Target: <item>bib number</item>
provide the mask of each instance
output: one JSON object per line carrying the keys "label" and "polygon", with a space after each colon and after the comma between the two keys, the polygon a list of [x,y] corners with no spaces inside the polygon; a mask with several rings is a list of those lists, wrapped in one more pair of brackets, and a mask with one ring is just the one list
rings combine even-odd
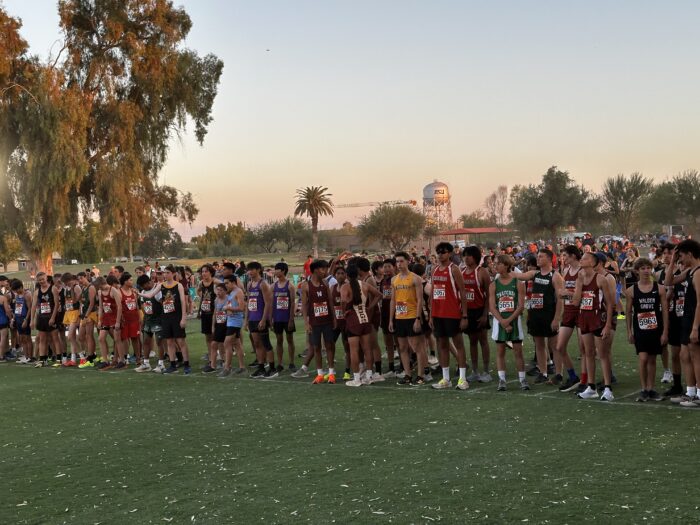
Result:
{"label": "bib number", "polygon": [[288,310],[289,308],[289,297],[286,295],[281,295],[276,297],[276,309],[279,310]]}
{"label": "bib number", "polygon": [[153,306],[151,302],[150,301],[143,303],[143,309],[145,314],[148,315],[152,315],[153,313]]}
{"label": "bib number", "polygon": [[344,314],[342,308],[339,306],[335,306],[334,309],[334,313],[337,320],[345,319],[344,318]]}
{"label": "bib number", "polygon": [[16,304],[15,306],[14,315],[17,316],[21,316],[22,314],[23,309],[23,305],[21,304]]}
{"label": "bib number", "polygon": [[684,313],[684,297],[678,297],[675,301],[675,313],[678,318],[683,317]]}
{"label": "bib number", "polygon": [[215,318],[215,322],[218,324],[222,324],[226,322],[226,313],[222,311],[217,311],[216,314]]}
{"label": "bib number", "polygon": [[395,306],[395,312],[397,316],[403,316],[407,315],[408,311],[408,307],[407,303],[403,302],[397,302]]}
{"label": "bib number", "polygon": [[202,301],[201,306],[201,312],[203,312],[207,313],[211,312],[211,301],[208,299],[206,299]]}
{"label": "bib number", "polygon": [[136,310],[137,306],[136,300],[133,298],[127,298],[125,302],[125,303],[127,310],[131,311]]}
{"label": "bib number", "polygon": [[589,311],[593,310],[595,295],[595,291],[584,291],[582,294],[580,306],[580,310]]}
{"label": "bib number", "polygon": [[438,286],[436,285],[433,289],[433,300],[444,300],[446,297],[446,291],[444,286]]}
{"label": "bib number", "polygon": [[50,314],[51,312],[51,307],[50,303],[46,302],[42,302],[44,303],[40,303],[40,313],[43,314]]}
{"label": "bib number", "polygon": [[473,302],[475,299],[475,294],[473,290],[467,290],[466,293],[466,300],[469,302]]}
{"label": "bib number", "polygon": [[504,313],[511,313],[515,311],[515,305],[514,298],[510,296],[503,296],[498,299],[498,308],[499,312]]}
{"label": "bib number", "polygon": [[103,303],[103,309],[104,313],[111,313],[112,311],[111,304],[109,303]]}
{"label": "bib number", "polygon": [[65,305],[65,310],[68,312],[73,310],[73,304],[69,302],[68,301]]}
{"label": "bib number", "polygon": [[656,314],[655,312],[642,312],[637,315],[638,323],[640,330],[657,330],[658,326]]}
{"label": "bib number", "polygon": [[248,300],[248,311],[251,312],[257,312],[258,308],[257,297],[250,297]]}
{"label": "bib number", "polygon": [[543,309],[544,303],[543,294],[541,293],[533,293],[530,298],[530,309]]}
{"label": "bib number", "polygon": [[172,299],[167,299],[163,301],[163,312],[167,314],[168,313],[174,313],[175,311],[175,307],[174,300]]}
{"label": "bib number", "polygon": [[314,303],[313,306],[314,317],[321,317],[328,316],[329,310],[328,311],[328,306],[326,302],[322,302],[318,303]]}

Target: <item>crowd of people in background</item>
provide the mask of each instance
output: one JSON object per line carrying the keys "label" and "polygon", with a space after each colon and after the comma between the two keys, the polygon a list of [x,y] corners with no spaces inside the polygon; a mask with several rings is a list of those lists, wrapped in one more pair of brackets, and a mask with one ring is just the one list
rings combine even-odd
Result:
{"label": "crowd of people in background", "polygon": [[[287,371],[297,380],[313,375],[313,384],[333,384],[342,380],[351,388],[395,379],[399,385],[466,390],[475,382],[495,382],[497,392],[509,389],[506,361],[514,360],[518,388],[529,391],[532,385],[548,385],[583,399],[614,400],[613,339],[621,321],[639,357],[640,402],[670,400],[684,407],[700,407],[698,384],[700,377],[697,298],[700,288],[700,244],[691,239],[649,245],[643,253],[630,241],[595,242],[589,234],[569,244],[519,243],[483,248],[472,244],[460,250],[448,242],[440,242],[433,253],[414,250],[375,255],[344,253],[330,260],[307,258],[301,275],[291,276],[284,260],[266,268],[258,262],[224,261],[201,265],[196,272],[188,267],[144,263],[131,274],[118,264],[104,277],[95,266],[77,274],[38,274],[32,291],[19,280],[0,277],[0,361],[35,366],[125,371],[192,374],[186,328],[188,319],[197,317],[206,347],[204,374],[272,379]],[[306,333],[305,346],[298,355],[294,337],[299,317]],[[529,367],[522,350],[527,337],[533,341],[534,355]],[[657,392],[657,359],[663,367],[661,382],[670,384],[666,392]],[[249,345],[256,359],[247,366],[244,348]],[[496,348],[495,381],[492,375],[491,345]],[[575,333],[579,352],[567,350]]]}

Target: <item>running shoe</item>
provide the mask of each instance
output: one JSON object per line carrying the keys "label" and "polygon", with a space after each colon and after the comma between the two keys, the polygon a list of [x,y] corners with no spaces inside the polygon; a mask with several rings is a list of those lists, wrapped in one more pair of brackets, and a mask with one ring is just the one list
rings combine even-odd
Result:
{"label": "running shoe", "polygon": [[588,386],[587,385],[583,383],[579,383],[579,384],[576,388],[576,393],[578,394],[582,393],[587,390]]}
{"label": "running shoe", "polygon": [[599,396],[596,390],[592,388],[588,387],[586,387],[586,389],[582,392],[578,394],[577,395],[578,398],[583,399],[598,399]]}
{"label": "running shoe", "polygon": [[304,378],[309,377],[309,372],[303,368],[299,368],[298,370],[291,374],[291,377],[296,378]]}
{"label": "running shoe", "polygon": [[522,378],[524,379],[520,380],[520,386],[521,390],[525,391],[529,391],[530,390],[530,386],[527,380],[528,379]]}
{"label": "running shoe", "polygon": [[175,374],[179,373],[179,369],[175,366],[172,366],[172,365],[165,369],[164,369],[162,373],[165,374]]}
{"label": "running shoe", "polygon": [[682,401],[680,404],[681,407],[690,408],[700,408],[700,398],[696,397],[692,399],[687,401]]}
{"label": "running shoe", "polygon": [[328,383],[331,384],[336,384],[336,378],[335,374],[329,374],[327,380]]}
{"label": "running shoe", "polygon": [[428,358],[428,362],[429,366],[433,366],[438,365],[438,359],[436,356],[431,354]]}
{"label": "running shoe", "polygon": [[417,376],[417,378],[412,382],[411,386],[423,386],[427,383],[426,382],[423,377],[419,376]]}
{"label": "running shoe", "polygon": [[505,380],[501,379],[499,379],[497,389],[497,391],[502,392],[507,390],[507,385]]}
{"label": "running shoe", "polygon": [[152,372],[157,373],[163,373],[165,369],[164,365],[163,364],[159,364],[154,368],[153,368]]}
{"label": "running shoe", "polygon": [[452,387],[452,382],[444,379],[443,377],[439,382],[432,385],[432,388],[437,389],[448,389]]}
{"label": "running shoe", "polygon": [[45,361],[41,360],[37,360],[34,366],[36,368],[40,368],[45,366]]}
{"label": "running shoe", "polygon": [[526,375],[529,376],[533,377],[541,375],[541,374],[538,367],[535,365],[527,371]]}
{"label": "running shoe", "polygon": [[152,370],[150,364],[146,363],[142,363],[142,364],[138,366],[135,370],[135,371],[140,373],[143,372],[148,372]]}
{"label": "running shoe", "polygon": [[691,400],[694,399],[686,394],[681,394],[683,395],[675,396],[670,398],[670,402],[673,404],[679,404],[683,402],[689,401],[693,401]]}
{"label": "running shoe", "polygon": [[673,375],[671,371],[669,370],[665,370],[662,377],[661,382],[667,384],[672,382],[673,380]]}
{"label": "running shoe", "polygon": [[101,370],[104,368],[108,366],[109,365],[105,362],[103,361],[96,364],[95,367],[97,370]]}
{"label": "running shoe", "polygon": [[362,386],[363,383],[360,381],[353,379],[350,380],[345,382],[345,385],[349,387],[358,387]]}
{"label": "running shoe", "polygon": [[601,402],[602,401],[612,401],[614,400],[614,396],[612,391],[608,388],[606,388],[600,397]]}
{"label": "running shoe", "polygon": [[559,374],[555,374],[557,375],[551,376],[549,377],[547,383],[548,385],[557,386],[561,385],[563,381],[563,377]]}
{"label": "running shoe", "polygon": [[548,377],[543,374],[538,374],[534,381],[535,384],[544,384],[548,382]]}
{"label": "running shoe", "polygon": [[580,379],[577,377],[573,378],[575,379],[568,378],[566,382],[559,387],[559,391],[564,392],[569,392],[577,388],[580,384]]}
{"label": "running shoe", "polygon": [[466,379],[459,378],[456,387],[456,389],[463,390],[467,390],[469,387],[469,383]]}
{"label": "running shoe", "polygon": [[246,372],[248,371],[244,368],[239,368],[241,367],[234,369],[233,372],[234,375],[240,375],[248,373]]}
{"label": "running shoe", "polygon": [[681,388],[673,386],[672,387],[664,392],[663,395],[666,398],[674,397],[683,395],[683,391],[682,388]]}
{"label": "running shoe", "polygon": [[406,385],[410,386],[412,383],[412,381],[411,376],[409,376],[405,374],[403,378],[402,378],[398,381],[397,382],[398,385],[406,386]]}
{"label": "running shoe", "polygon": [[216,371],[216,369],[210,366],[212,365],[208,364],[202,368],[202,373],[207,374],[215,373]]}
{"label": "running shoe", "polygon": [[124,362],[118,362],[113,368],[116,370],[124,370],[128,368],[128,365]]}
{"label": "running shoe", "polygon": [[265,369],[260,367],[258,367],[251,375],[252,378],[257,379],[265,377]]}
{"label": "running shoe", "polygon": [[288,366],[288,370],[291,372],[293,372],[297,370],[297,368],[294,363],[292,363]]}
{"label": "running shoe", "polygon": [[230,376],[232,372],[233,371],[229,368],[223,368],[217,375],[218,378],[225,378]]}
{"label": "running shoe", "polygon": [[256,358],[253,362],[248,365],[250,367],[258,367],[259,365],[259,364]]}
{"label": "running shoe", "polygon": [[17,364],[29,364],[31,361],[27,357],[23,356],[17,360]]}
{"label": "running shoe", "polygon": [[279,373],[276,368],[270,367],[265,371],[264,378],[265,379],[273,379],[278,377]]}
{"label": "running shoe", "polygon": [[640,403],[647,402],[649,399],[649,395],[647,391],[645,390],[641,390],[637,398],[636,399],[637,402],[642,402]]}
{"label": "running shoe", "polygon": [[383,374],[383,377],[386,379],[391,379],[396,377],[396,375],[394,371],[393,370],[389,370]]}
{"label": "running shoe", "polygon": [[56,361],[51,365],[53,369],[54,368],[58,368],[62,367],[62,363],[60,361]]}
{"label": "running shoe", "polygon": [[284,371],[284,366],[280,364],[276,367],[277,374],[278,373],[280,373]]}
{"label": "running shoe", "polygon": [[114,364],[110,362],[104,362],[104,361],[100,364],[102,365],[104,365],[99,368],[100,371],[105,371],[114,368]]}
{"label": "running shoe", "polygon": [[68,360],[63,366],[68,367],[76,367],[77,365],[77,363],[76,362],[72,360]]}
{"label": "running shoe", "polygon": [[320,374],[316,376],[312,383],[313,384],[321,384],[325,381],[324,376]]}
{"label": "running shoe", "polygon": [[432,382],[433,380],[432,374],[428,373],[424,375],[423,378],[426,383]]}
{"label": "running shoe", "polygon": [[405,372],[402,370],[399,371],[399,372],[395,374],[395,377],[399,379],[403,378],[405,376]]}
{"label": "running shoe", "polygon": [[343,381],[348,381],[352,379],[354,377],[348,372],[344,372],[343,377]]}
{"label": "running shoe", "polygon": [[625,320],[626,318],[626,316],[624,314],[620,313],[619,315],[618,313],[617,319],[620,320]]}
{"label": "running shoe", "polygon": [[650,401],[654,401],[659,402],[664,400],[664,397],[654,390],[652,390],[648,392],[648,397]]}
{"label": "running shoe", "polygon": [[372,375],[371,381],[372,383],[381,382],[385,381],[385,378],[382,374],[376,373]]}
{"label": "running shoe", "polygon": [[474,370],[468,377],[467,375],[467,381],[470,382],[478,382],[480,378],[480,373],[479,375],[478,371]]}
{"label": "running shoe", "polygon": [[494,381],[493,380],[492,376],[486,371],[479,375],[478,382],[482,383],[486,383]]}
{"label": "running shoe", "polygon": [[192,371],[192,370],[191,366],[184,366],[183,371],[184,375],[191,375]]}

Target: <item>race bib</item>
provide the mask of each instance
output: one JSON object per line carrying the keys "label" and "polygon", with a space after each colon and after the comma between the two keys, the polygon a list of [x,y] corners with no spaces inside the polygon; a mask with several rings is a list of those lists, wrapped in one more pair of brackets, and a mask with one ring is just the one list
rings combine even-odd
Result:
{"label": "race bib", "polygon": [[335,306],[334,308],[335,318],[339,320],[344,319],[344,314],[342,308],[339,306]]}
{"label": "race bib", "polygon": [[467,290],[466,293],[466,300],[469,302],[473,302],[475,299],[475,294],[473,290]]}
{"label": "race bib", "polygon": [[175,305],[174,301],[171,297],[170,299],[165,299],[163,302],[163,312],[166,313],[174,313],[175,311]]}
{"label": "race bib", "polygon": [[23,305],[21,304],[16,304],[15,306],[14,315],[17,316],[21,316],[22,314],[23,309]]}
{"label": "race bib", "polygon": [[446,291],[444,285],[440,286],[441,285],[435,285],[433,289],[433,300],[444,300],[446,297]]}
{"label": "race bib", "polygon": [[257,297],[250,297],[248,300],[248,311],[252,312],[256,312],[258,309]]}
{"label": "race bib", "polygon": [[592,311],[594,306],[595,292],[593,291],[583,291],[580,304],[580,310]]}
{"label": "race bib", "polygon": [[144,303],[143,302],[143,307],[144,313],[148,315],[152,315],[153,313],[153,306],[151,302],[149,301]]}
{"label": "race bib", "polygon": [[111,313],[112,311],[111,304],[109,303],[103,303],[103,311],[106,313]]}
{"label": "race bib", "polygon": [[40,302],[40,314],[50,314],[51,312],[51,307],[50,303],[46,302],[42,302],[41,304]]}
{"label": "race bib", "polygon": [[69,302],[65,304],[65,311],[72,311],[73,309],[73,304]]}
{"label": "race bib", "polygon": [[498,300],[498,308],[499,312],[506,313],[511,313],[515,311],[515,304],[513,296],[501,296]]}
{"label": "race bib", "polygon": [[543,309],[544,304],[543,295],[542,293],[532,293],[530,299],[530,309]]}
{"label": "race bib", "polygon": [[136,300],[133,296],[132,298],[126,298],[125,303],[127,310],[128,310],[132,311],[137,309],[137,304]]}
{"label": "race bib", "polygon": [[281,295],[276,297],[276,309],[279,310],[288,310],[289,308],[289,296],[285,295]]}
{"label": "race bib", "polygon": [[392,289],[390,288],[384,288],[383,291],[383,298],[386,299],[391,299],[392,295]]}
{"label": "race bib", "polygon": [[656,313],[652,311],[653,312],[642,312],[637,314],[638,323],[640,330],[654,330],[658,328]]}
{"label": "race bib", "polygon": [[201,312],[203,312],[207,313],[211,312],[211,301],[208,299],[206,299],[202,301],[201,306]]}
{"label": "race bib", "polygon": [[227,316],[225,312],[221,311],[217,311],[215,317],[215,322],[218,324],[222,324],[226,322],[226,320]]}
{"label": "race bib", "polygon": [[569,306],[572,304],[572,298],[573,296],[567,294],[564,299],[564,305]]}
{"label": "race bib", "polygon": [[683,317],[684,315],[684,297],[678,297],[675,301],[675,313],[677,317]]}
{"label": "race bib", "polygon": [[317,317],[322,317],[327,316],[329,312],[327,303],[325,302],[322,302],[318,303],[313,303],[313,308],[314,316]]}
{"label": "race bib", "polygon": [[395,312],[397,316],[403,316],[407,315],[408,311],[408,307],[407,303],[403,302],[397,302],[395,306]]}

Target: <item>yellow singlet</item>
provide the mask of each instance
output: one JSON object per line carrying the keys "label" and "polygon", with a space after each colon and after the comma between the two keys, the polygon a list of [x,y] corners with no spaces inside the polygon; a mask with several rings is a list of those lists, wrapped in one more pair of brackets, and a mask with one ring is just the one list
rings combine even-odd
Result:
{"label": "yellow singlet", "polygon": [[395,319],[415,319],[417,316],[417,303],[415,285],[414,281],[415,277],[415,273],[409,272],[407,276],[403,278],[400,273],[394,277],[392,282],[394,290],[395,306]]}

